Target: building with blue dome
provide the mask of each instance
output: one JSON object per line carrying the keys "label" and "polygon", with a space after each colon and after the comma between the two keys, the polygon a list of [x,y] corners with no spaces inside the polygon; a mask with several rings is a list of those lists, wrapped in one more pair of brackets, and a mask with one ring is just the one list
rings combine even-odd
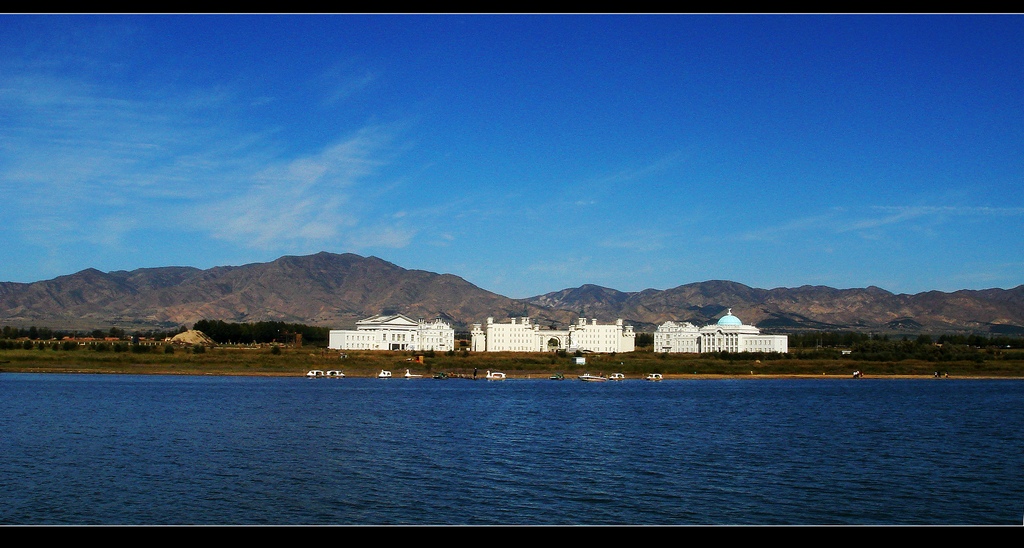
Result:
{"label": "building with blue dome", "polygon": [[654,334],[654,351],[659,352],[678,352],[697,353],[720,352],[788,352],[788,337],[784,335],[763,335],[756,326],[743,324],[737,316],[733,315],[731,309],[715,323],[699,328],[688,322],[679,323],[670,321],[661,324]]}
{"label": "building with blue dome", "polygon": [[717,321],[717,325],[722,326],[741,326],[743,325],[740,319],[732,314],[730,308],[728,310],[726,315],[721,318]]}

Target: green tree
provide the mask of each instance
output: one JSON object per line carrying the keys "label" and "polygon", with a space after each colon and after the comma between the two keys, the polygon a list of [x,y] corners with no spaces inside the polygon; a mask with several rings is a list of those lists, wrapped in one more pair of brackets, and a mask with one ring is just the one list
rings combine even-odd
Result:
{"label": "green tree", "polygon": [[654,337],[652,333],[641,333],[636,333],[635,342],[635,346],[642,347],[653,346],[654,342]]}

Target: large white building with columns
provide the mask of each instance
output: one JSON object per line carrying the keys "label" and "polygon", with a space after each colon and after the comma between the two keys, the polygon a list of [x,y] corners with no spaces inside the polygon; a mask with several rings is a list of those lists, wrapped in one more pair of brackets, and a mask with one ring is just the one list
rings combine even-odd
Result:
{"label": "large white building with columns", "polygon": [[668,321],[659,326],[654,335],[654,352],[678,352],[697,353],[720,352],[788,352],[788,337],[784,335],[762,335],[757,327],[743,324],[739,318],[733,315],[730,308],[726,314],[715,323],[699,328],[688,322],[679,323]]}
{"label": "large white building with columns", "polygon": [[431,321],[414,320],[401,314],[395,315],[378,315],[356,322],[356,330],[330,330],[328,348],[342,350],[374,350],[449,351],[455,349],[455,331],[449,324],[439,319]]}
{"label": "large white building with columns", "polygon": [[635,350],[635,333],[631,325],[624,325],[623,320],[619,319],[613,324],[598,324],[596,318],[589,321],[582,318],[565,330],[542,329],[540,325],[531,321],[529,317],[510,318],[509,323],[496,323],[493,318],[487,318],[486,324],[473,324],[471,334],[471,349],[476,352],[545,352],[558,350],[605,353],[620,352],[631,352]]}

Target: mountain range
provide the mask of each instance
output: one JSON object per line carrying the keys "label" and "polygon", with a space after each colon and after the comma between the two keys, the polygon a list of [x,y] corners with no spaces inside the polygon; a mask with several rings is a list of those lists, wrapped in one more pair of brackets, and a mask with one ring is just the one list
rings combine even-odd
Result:
{"label": "mountain range", "polygon": [[745,323],[756,325],[766,332],[823,331],[918,332],[1024,333],[1024,285],[1009,289],[962,290],[949,293],[934,291],[915,294],[894,294],[877,287],[838,289],[824,286],[760,289],[729,281],[714,280],[681,285],[672,289],[625,292],[589,284],[523,299],[512,299],[483,289],[455,275],[405,269],[376,257],[322,252],[305,256],[285,256],[271,262],[203,269],[175,266],[107,272],[92,269],[33,283],[0,282],[0,324],[78,330],[110,328],[165,329],[189,326],[202,319],[242,323],[274,321],[350,329],[357,320],[378,314],[401,313],[414,318],[443,318],[461,331],[492,316],[497,321],[525,315],[544,326],[563,327],[582,316],[608,323],[620,318],[640,332],[650,332],[665,321],[689,321],[699,326],[713,322],[729,309]]}

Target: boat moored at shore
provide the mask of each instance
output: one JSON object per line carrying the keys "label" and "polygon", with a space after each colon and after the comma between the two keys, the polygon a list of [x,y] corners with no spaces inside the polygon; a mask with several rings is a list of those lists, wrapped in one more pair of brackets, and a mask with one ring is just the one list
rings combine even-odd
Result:
{"label": "boat moored at shore", "polygon": [[624,374],[620,373],[613,373],[609,378],[609,380],[616,381],[620,381],[625,380],[625,378]]}
{"label": "boat moored at shore", "polygon": [[663,380],[663,378],[662,374],[658,373],[652,373],[646,376],[644,380],[651,381],[659,381]]}
{"label": "boat moored at shore", "polygon": [[578,376],[579,380],[589,382],[601,382],[606,381],[609,379],[601,375],[592,375],[589,373],[585,373],[582,375]]}
{"label": "boat moored at shore", "polygon": [[488,380],[506,380],[506,374],[502,372],[497,372],[487,371],[485,378]]}
{"label": "boat moored at shore", "polygon": [[381,371],[377,376],[377,378],[382,379],[388,379],[392,378],[392,374],[390,371],[386,370],[381,370]]}

